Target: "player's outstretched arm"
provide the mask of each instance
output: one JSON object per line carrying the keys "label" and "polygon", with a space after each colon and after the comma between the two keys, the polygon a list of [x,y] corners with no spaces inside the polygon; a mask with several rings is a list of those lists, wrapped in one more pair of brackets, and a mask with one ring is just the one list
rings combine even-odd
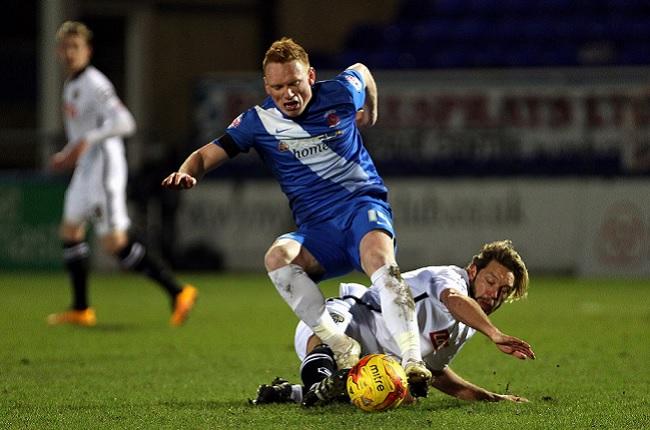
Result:
{"label": "player's outstretched arm", "polygon": [[528,359],[535,359],[535,355],[530,345],[523,340],[506,334],[500,333],[499,337],[492,339],[498,349],[502,351],[502,352],[523,360]]}
{"label": "player's outstretched arm", "polygon": [[183,162],[178,171],[172,173],[165,178],[161,184],[164,188],[175,189],[188,189],[194,187],[204,174],[217,167],[225,161],[228,157],[227,153],[219,146],[213,143],[208,143],[201,148],[195,151]]}
{"label": "player's outstretched arm", "polygon": [[456,320],[460,321],[469,326],[479,331],[491,339],[497,337],[501,334],[497,327],[495,327],[486,314],[481,308],[476,301],[452,288],[448,288],[441,293],[440,299]]}
{"label": "player's outstretched arm", "polygon": [[489,318],[481,308],[476,301],[451,288],[443,291],[440,298],[443,303],[454,317],[454,318],[479,331],[491,339],[500,350],[505,353],[521,359],[534,359],[535,356],[529,344],[522,340],[515,337],[504,334],[491,322]]}
{"label": "player's outstretched arm", "polygon": [[446,367],[443,371],[433,371],[433,377],[432,386],[444,393],[462,400],[475,401],[497,401],[528,402],[527,398],[509,394],[500,394],[492,392],[474,384],[464,379],[457,374],[450,368]]}

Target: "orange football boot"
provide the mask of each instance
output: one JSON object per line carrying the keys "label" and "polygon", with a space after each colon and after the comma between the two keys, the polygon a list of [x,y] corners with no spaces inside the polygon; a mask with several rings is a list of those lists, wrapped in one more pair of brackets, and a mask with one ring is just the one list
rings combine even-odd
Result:
{"label": "orange football boot", "polygon": [[183,324],[187,318],[196,301],[198,294],[198,290],[194,287],[190,285],[185,285],[175,299],[173,313],[170,319],[170,325],[175,326],[179,326]]}
{"label": "orange football boot", "polygon": [[52,325],[71,324],[90,327],[96,325],[96,316],[94,308],[87,308],[83,310],[70,310],[59,313],[50,314],[47,318],[47,324]]}

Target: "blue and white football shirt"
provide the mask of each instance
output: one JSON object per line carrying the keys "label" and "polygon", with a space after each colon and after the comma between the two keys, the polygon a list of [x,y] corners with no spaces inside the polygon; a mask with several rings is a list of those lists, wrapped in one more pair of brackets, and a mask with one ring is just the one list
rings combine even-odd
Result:
{"label": "blue and white football shirt", "polygon": [[[330,80],[316,82],[312,87],[313,95],[306,109],[299,117],[291,118],[284,115],[269,96],[262,104],[249,109],[236,118],[226,131],[240,152],[246,152],[254,148],[279,182],[283,191],[288,198],[295,222],[299,226],[330,218],[338,214],[340,208],[360,199],[387,199],[387,190],[363,144],[362,138],[355,121],[356,112],[363,106],[365,98],[365,83],[359,72],[349,69]],[[223,137],[213,142],[223,146]]]}

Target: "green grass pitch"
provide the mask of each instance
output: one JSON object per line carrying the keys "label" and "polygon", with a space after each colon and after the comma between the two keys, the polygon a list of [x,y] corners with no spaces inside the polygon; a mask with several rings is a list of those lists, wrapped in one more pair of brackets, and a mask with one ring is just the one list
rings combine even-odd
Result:
{"label": "green grass pitch", "polygon": [[[532,400],[527,404],[462,402],[435,391],[417,405],[380,413],[365,413],[349,405],[336,405],[306,410],[296,405],[248,406],[247,399],[254,396],[258,384],[267,383],[277,375],[298,381],[298,363],[292,347],[295,318],[264,275],[220,275],[186,274],[183,278],[200,288],[199,302],[186,326],[179,328],[168,327],[169,303],[153,284],[142,278],[116,274],[93,275],[91,279],[91,293],[99,322],[95,328],[46,327],[45,316],[68,305],[68,282],[62,273],[0,273],[0,429],[190,428],[195,429],[511,429],[650,429],[650,281],[582,281],[533,277],[528,300],[503,306],[492,319],[505,332],[529,340],[539,359],[523,362],[502,354],[480,334],[473,338],[451,365],[462,376],[493,391],[516,393]],[[335,293],[335,281],[322,286],[326,296]]]}

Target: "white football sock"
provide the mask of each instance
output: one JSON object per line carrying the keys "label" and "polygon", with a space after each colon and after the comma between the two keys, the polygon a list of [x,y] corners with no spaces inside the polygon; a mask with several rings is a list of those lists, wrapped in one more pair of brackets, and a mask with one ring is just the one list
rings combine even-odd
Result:
{"label": "white football sock", "polygon": [[316,284],[299,265],[290,264],[268,273],[268,275],[278,291],[285,301],[299,318],[307,324],[320,339],[334,349],[340,347],[342,335],[341,329],[337,327],[331,316],[326,309],[324,296]]}
{"label": "white football sock", "polygon": [[303,397],[303,390],[302,385],[296,384],[291,385],[292,388],[292,392],[290,398],[296,403],[302,403]]}
{"label": "white football sock", "polygon": [[420,346],[419,330],[415,313],[415,306],[411,291],[401,276],[397,265],[390,265],[386,264],[371,275],[372,284],[379,289],[383,318],[390,333],[400,349],[403,364],[410,360],[422,361]]}

